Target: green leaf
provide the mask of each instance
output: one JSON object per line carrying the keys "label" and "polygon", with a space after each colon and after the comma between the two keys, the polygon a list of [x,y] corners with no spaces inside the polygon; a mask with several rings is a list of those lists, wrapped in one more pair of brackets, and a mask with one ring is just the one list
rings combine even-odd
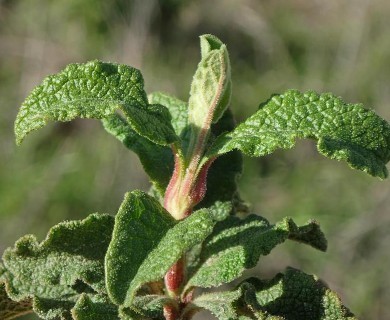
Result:
{"label": "green leaf", "polygon": [[113,305],[106,295],[89,295],[84,293],[80,297],[72,310],[72,316],[74,320],[119,320],[118,310],[117,306]]}
{"label": "green leaf", "polygon": [[245,290],[245,299],[253,311],[260,311],[270,316],[263,319],[272,319],[271,315],[286,320],[356,320],[352,313],[342,304],[338,296],[314,276],[306,274],[298,270],[289,267],[284,274],[279,274],[273,279],[268,281],[264,281],[257,279],[251,279],[242,285]]}
{"label": "green leaf", "polygon": [[179,222],[172,228],[165,235],[154,250],[150,252],[139,268],[138,272],[132,281],[128,289],[125,303],[124,304],[125,307],[131,307],[132,301],[136,292],[142,284],[149,282],[156,281],[162,278],[172,265],[188,250],[197,244],[202,242],[212,231],[215,224],[210,215],[208,210],[202,209],[195,212],[185,219]]}
{"label": "green leaf", "polygon": [[200,37],[201,41],[202,58],[197,68],[191,86],[188,110],[188,116],[189,122],[194,128],[199,129],[203,128],[217,122],[221,117],[228,106],[230,101],[231,91],[231,84],[230,63],[228,53],[225,45],[217,38],[211,35],[204,35]]}
{"label": "green leaf", "polygon": [[[200,262],[200,257],[203,247],[202,243],[198,243],[198,244],[192,247],[187,251],[185,259],[186,261],[186,268],[187,266],[186,272],[188,278],[192,276]],[[215,221],[222,221],[226,219],[232,212],[233,206],[231,202],[221,202],[217,201],[212,207],[207,208],[210,217]]]}
{"label": "green leaf", "polygon": [[104,257],[110,241],[115,218],[104,214],[93,214],[81,221],[73,221],[60,223],[52,228],[43,242],[39,243],[35,237],[31,235],[24,236],[17,241],[14,248],[9,248],[4,252],[3,259],[6,270],[2,277],[6,283],[8,296],[13,300],[22,301],[33,297],[33,309],[41,316],[47,319],[62,317],[67,320],[70,316],[70,310],[74,305],[82,292],[93,293],[105,293],[104,270]]}
{"label": "green leaf", "polygon": [[18,317],[32,312],[32,307],[30,299],[28,299],[18,302],[11,300],[7,295],[4,284],[0,282],[0,319],[5,320],[13,319]]}
{"label": "green leaf", "polygon": [[209,157],[228,152],[234,149],[238,149],[249,156],[261,156],[271,153],[279,148],[293,148],[296,138],[312,138],[317,140],[317,147],[320,153],[332,159],[344,160],[353,168],[361,170],[373,176],[383,178],[387,177],[388,173],[385,165],[390,159],[390,125],[372,111],[365,109],[359,104],[348,104],[339,98],[329,94],[318,94],[314,92],[301,93],[294,90],[290,90],[281,95],[275,95],[265,103],[261,105],[258,111],[233,131],[220,137],[211,148],[208,153]]}
{"label": "green leaf", "polygon": [[149,105],[143,87],[143,79],[141,74],[138,70],[125,65],[116,64],[97,61],[92,61],[85,64],[71,64],[59,73],[45,78],[41,85],[35,88],[23,103],[15,121],[15,132],[17,141],[19,145],[26,135],[32,131],[43,127],[50,121],[70,121],[76,118],[87,118],[102,119],[114,113],[118,110],[122,111],[131,127],[140,135],[157,144],[166,145],[170,144],[178,139],[170,122],[170,115],[167,109],[159,105]]}
{"label": "green leaf", "polygon": [[242,294],[241,288],[234,291],[216,292],[200,295],[185,308],[190,310],[196,308],[209,310],[213,315],[222,320],[234,320],[238,318],[237,311],[236,313],[237,307],[236,302],[241,298]]}
{"label": "green leaf", "polygon": [[200,258],[201,262],[197,270],[189,280],[186,286],[186,290],[192,287],[210,287],[219,285],[230,282],[242,275],[244,270],[255,267],[260,257],[269,254],[274,247],[288,239],[299,241],[310,245],[320,250],[326,250],[326,241],[324,236],[317,224],[313,221],[302,227],[298,227],[290,218],[286,218],[282,221],[274,225],[270,225],[264,218],[255,215],[251,215],[244,219],[240,219],[232,216],[218,224],[211,236],[207,238],[203,246],[203,250]]}
{"label": "green leaf", "polygon": [[[138,156],[146,173],[150,176],[151,181],[160,194],[163,195],[171,177],[173,170],[173,163],[174,163],[172,151],[169,147],[154,144],[134,131],[127,121],[117,114],[113,114],[102,120],[105,129],[123,143],[129,149],[135,152]],[[149,103],[163,105],[168,109],[171,115],[173,128],[178,136],[182,136],[187,126],[187,103],[176,98],[160,92],[156,92],[149,95]]]}
{"label": "green leaf", "polygon": [[158,295],[147,295],[143,296],[139,296],[135,297],[133,303],[132,308],[122,308],[120,311],[120,315],[122,319],[130,320],[131,319],[146,319],[161,320],[165,320],[164,311],[164,305],[170,304],[173,305],[177,305],[177,301],[166,296]]}
{"label": "green leaf", "polygon": [[161,240],[171,228],[175,225],[175,221],[165,209],[160,205],[158,201],[145,193],[140,191],[134,191],[126,194],[123,202],[115,218],[115,225],[112,237],[105,260],[106,274],[106,284],[109,296],[114,303],[118,305],[124,304],[133,280],[142,270],[144,260],[148,258],[152,250],[156,248]]}
{"label": "green leaf", "polygon": [[148,99],[150,104],[158,104],[164,106],[168,109],[170,113],[172,118],[171,122],[177,136],[181,137],[188,125],[188,107],[187,103],[177,98],[161,92],[154,92],[148,95]]}
{"label": "green leaf", "polygon": [[171,177],[173,170],[173,155],[170,148],[158,145],[153,143],[147,139],[137,134],[125,120],[119,114],[114,114],[102,120],[105,129],[119,140],[129,149],[135,152],[138,156],[146,173],[147,173],[156,189],[163,195]]}

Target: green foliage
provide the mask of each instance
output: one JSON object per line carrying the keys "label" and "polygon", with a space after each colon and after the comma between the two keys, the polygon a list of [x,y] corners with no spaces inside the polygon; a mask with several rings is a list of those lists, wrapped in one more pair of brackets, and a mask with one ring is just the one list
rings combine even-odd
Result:
{"label": "green foliage", "polygon": [[268,101],[260,105],[259,110],[233,131],[219,138],[209,152],[210,156],[217,154],[222,154],[237,148],[247,155],[256,156],[262,156],[273,152],[278,148],[292,148],[295,144],[295,138],[312,138],[317,140],[317,146],[320,153],[333,159],[344,160],[353,168],[364,171],[371,175],[386,178],[388,174],[385,164],[390,160],[390,125],[372,111],[365,109],[360,104],[347,104],[342,100],[330,94],[318,94],[314,92],[301,93],[293,89],[281,95],[275,95]]}
{"label": "green foliage", "polygon": [[48,319],[62,317],[66,319],[70,318],[70,310],[74,305],[81,293],[105,294],[104,269],[104,259],[111,237],[114,221],[112,216],[101,214],[93,214],[81,221],[63,222],[52,228],[43,242],[39,243],[35,237],[31,235],[24,236],[16,242],[15,247],[7,249],[4,253],[3,258],[5,272],[2,276],[6,284],[7,292],[11,299],[18,302],[33,298],[33,307],[35,312]]}
{"label": "green foliage", "polygon": [[192,311],[192,309],[204,309],[208,310],[215,316],[219,319],[232,320],[237,319],[238,314],[236,310],[237,308],[236,302],[240,299],[242,294],[242,290],[240,288],[234,291],[219,292],[204,294],[196,298],[187,308]]}
{"label": "green foliage", "polygon": [[154,92],[147,96],[150,104],[157,104],[165,106],[169,111],[171,115],[172,119],[172,125],[174,129],[177,136],[182,137],[188,124],[188,107],[186,102],[182,101],[177,98],[161,92]]}
{"label": "green foliage", "polygon": [[127,194],[115,218],[115,225],[112,237],[105,260],[107,290],[112,301],[118,305],[122,305],[129,299],[128,294],[129,288],[139,272],[142,272],[143,262],[148,256],[158,245],[169,229],[173,227],[175,223],[174,220],[167,211],[162,208],[158,201],[144,193],[139,191],[134,191]]}
{"label": "green foliage", "polygon": [[148,256],[142,263],[138,272],[131,281],[128,289],[124,306],[130,307],[135,294],[141,285],[145,283],[155,281],[161,279],[172,265],[188,250],[197,244],[202,242],[212,231],[214,223],[207,210],[200,210],[195,212],[185,220],[179,223],[169,230],[156,247],[156,248],[150,251]]}
{"label": "green foliage", "polygon": [[302,319],[321,320],[330,320],[334,319],[341,320],[352,320],[356,319],[347,308],[343,306],[338,296],[319,280],[315,277],[289,267],[284,274],[278,274],[274,279],[267,281],[256,279],[250,279],[242,285],[245,290],[245,299],[253,312],[258,315],[256,319],[263,319],[298,320]]}
{"label": "green foliage", "polygon": [[117,320],[119,319],[117,307],[111,303],[107,296],[103,295],[90,295],[83,292],[72,310],[72,316],[74,320]]}
{"label": "green foliage", "polygon": [[135,152],[138,156],[142,164],[145,171],[153,184],[158,191],[163,194],[168,183],[173,170],[173,158],[171,150],[164,146],[154,144],[149,140],[137,134],[125,120],[119,114],[113,114],[102,120],[105,129],[119,140],[129,149]]}
{"label": "green foliage", "polygon": [[212,235],[205,240],[199,264],[197,270],[187,283],[187,290],[193,286],[198,287],[211,287],[230,282],[241,276],[244,270],[255,267],[260,257],[269,254],[274,247],[288,239],[290,239],[306,243],[320,250],[326,251],[327,244],[324,236],[315,222],[311,222],[303,227],[298,227],[291,219],[287,218],[281,222],[271,226],[265,219],[255,215],[250,215],[244,219],[240,219],[236,217],[230,217],[217,225],[214,230]]}
{"label": "green foliage", "polygon": [[157,144],[164,145],[173,143],[177,138],[170,123],[170,115],[166,108],[159,105],[149,105],[143,87],[143,78],[138,70],[127,66],[97,61],[92,61],[85,64],[71,64],[58,74],[47,77],[40,86],[34,89],[22,105],[15,122],[15,130],[17,142],[21,143],[25,136],[32,131],[41,128],[50,121],[70,121],[76,118],[86,118],[103,119],[118,110],[122,111],[131,127],[140,135]]}
{"label": "green foliage", "polygon": [[171,304],[176,304],[176,301],[172,299],[165,296],[159,295],[146,295],[142,296],[139,296],[134,299],[132,307],[138,311],[136,313],[133,309],[127,308],[121,308],[120,313],[121,318],[129,320],[136,319],[159,319],[164,320],[164,313],[163,309],[164,305]]}
{"label": "green foliage", "polygon": [[204,35],[200,37],[201,41],[201,46],[202,58],[195,73],[191,87],[190,96],[188,106],[188,114],[189,122],[194,128],[199,129],[204,128],[206,123],[209,125],[218,121],[228,106],[230,101],[231,93],[231,84],[230,63],[226,47],[219,39],[211,35]]}
{"label": "green foliage", "polygon": [[190,319],[198,310],[208,310],[219,319],[310,320],[355,319],[334,293],[315,277],[291,268],[271,280],[248,279],[232,290],[198,294],[199,288],[211,288],[237,280],[247,270],[257,266],[259,259],[287,240],[297,241],[323,251],[327,249],[327,240],[315,220],[298,227],[290,217],[272,225],[259,215],[246,215],[248,209],[238,194],[237,182],[242,170],[242,153],[254,156],[263,156],[281,148],[293,148],[296,138],[314,138],[320,153],[338,160],[345,160],[352,167],[382,178],[387,176],[386,164],[390,159],[390,126],[385,120],[359,105],[348,104],[330,94],[302,93],[291,90],[282,95],[275,95],[261,106],[255,114],[237,127],[229,107],[231,92],[230,63],[226,47],[216,36],[204,35],[201,39],[201,60],[195,73],[188,103],[163,93],[152,93],[147,99],[140,71],[127,66],[95,61],[84,64],[72,64],[59,74],[47,77],[30,95],[23,104],[14,125],[18,144],[31,131],[42,127],[50,121],[68,121],[78,118],[93,118],[102,120],[105,129],[138,155],[154,186],[154,196],[138,191],[128,192],[115,217],[104,214],[93,214],[81,221],[63,222],[52,228],[43,242],[39,243],[35,236],[27,235],[18,240],[14,247],[5,251],[0,269],[0,315],[6,320],[32,310],[44,319],[87,320],[97,319],[148,320]]}

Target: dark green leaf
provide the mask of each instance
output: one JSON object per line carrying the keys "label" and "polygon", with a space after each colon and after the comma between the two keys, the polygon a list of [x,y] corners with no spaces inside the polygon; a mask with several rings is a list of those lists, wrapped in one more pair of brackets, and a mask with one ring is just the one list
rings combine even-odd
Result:
{"label": "dark green leaf", "polygon": [[134,281],[134,279],[142,270],[144,264],[153,249],[157,248],[162,238],[166,235],[167,231],[175,225],[175,221],[164,208],[160,205],[158,201],[145,193],[140,191],[134,191],[125,195],[125,198],[115,218],[115,225],[111,242],[108,249],[105,261],[106,273],[106,284],[109,295],[112,301],[118,305],[122,305],[127,299],[129,289]]}
{"label": "dark green leaf", "polygon": [[160,194],[164,194],[166,186],[167,186],[173,171],[173,155],[171,149],[163,146],[157,145],[137,134],[123,118],[117,114],[114,114],[102,120],[105,129],[119,140],[129,149],[135,152],[138,156],[142,164],[145,171],[149,176],[153,184]]}
{"label": "dark green leaf", "polygon": [[317,249],[326,250],[326,241],[324,236],[315,222],[311,222],[303,227],[298,227],[290,218],[286,218],[275,225],[271,225],[264,219],[258,216],[251,215],[244,219],[240,219],[236,217],[230,217],[217,225],[212,235],[206,239],[201,256],[201,261],[197,270],[187,283],[186,290],[193,286],[198,287],[208,287],[217,286],[232,281],[240,276],[244,270],[255,267],[261,255],[268,255],[272,249],[289,238],[309,244]]}
{"label": "dark green leaf", "polygon": [[296,138],[312,138],[317,140],[317,146],[320,153],[332,159],[344,160],[353,168],[364,171],[373,176],[385,178],[388,173],[385,165],[390,159],[390,125],[372,111],[365,109],[359,104],[348,104],[339,98],[329,94],[318,94],[313,92],[301,93],[292,89],[281,95],[275,95],[265,103],[261,105],[258,111],[233,131],[219,138],[209,151],[209,157],[218,154],[223,154],[237,148],[247,155],[258,156],[269,154],[279,148],[293,148]]}
{"label": "dark green leaf", "polygon": [[8,248],[3,255],[3,259],[6,270],[2,277],[6,281],[8,295],[15,301],[22,301],[32,297],[34,310],[43,317],[48,319],[59,317],[69,318],[69,310],[75,303],[82,292],[94,293],[105,292],[104,273],[104,256],[111,238],[114,221],[112,216],[101,214],[93,214],[81,221],[73,221],[61,223],[52,228],[43,242],[39,243],[33,235],[26,235],[17,241],[14,248]]}
{"label": "dark green leaf", "polygon": [[171,122],[177,136],[181,137],[184,131],[188,125],[188,106],[186,102],[182,101],[177,98],[161,92],[154,92],[147,96],[150,104],[158,104],[164,106],[168,109],[170,113],[172,118]]}
{"label": "dark green leaf", "polygon": [[[242,171],[242,156],[240,152],[235,150],[216,159],[209,170],[207,180],[207,191],[205,197],[198,206],[198,208],[211,206],[217,201],[234,201],[234,208],[239,204],[235,202],[240,202],[240,198],[238,194],[237,183]],[[212,133],[214,136],[218,136],[224,132],[233,130],[235,126],[235,122],[231,111],[228,109],[217,123],[212,126]]]}
{"label": "dark green leaf", "polygon": [[[226,219],[232,212],[233,206],[231,202],[221,202],[217,201],[214,205],[208,208],[209,214],[211,218],[215,221],[222,221]],[[187,277],[191,277],[196,269],[200,262],[200,257],[203,246],[201,242],[189,249],[186,255]]]}
{"label": "dark green leaf", "polygon": [[43,127],[50,121],[70,121],[76,118],[87,118],[102,119],[114,113],[118,110],[122,111],[131,127],[140,135],[157,144],[166,145],[172,143],[178,139],[172,127],[168,110],[160,105],[149,105],[143,87],[143,79],[141,74],[138,70],[125,65],[116,64],[97,61],[92,61],[85,64],[70,64],[62,72],[45,78],[41,85],[35,88],[23,103],[15,122],[15,132],[18,145],[29,132]]}
{"label": "dark green leaf", "polygon": [[106,295],[94,295],[82,294],[78,300],[76,304],[72,310],[72,316],[74,320],[119,320],[118,311],[117,306],[113,305]]}
{"label": "dark green leaf", "polygon": [[126,300],[124,306],[131,307],[132,301],[136,292],[142,284],[149,282],[156,281],[162,278],[172,265],[188,250],[197,244],[202,242],[212,231],[215,223],[211,218],[208,210],[203,209],[193,213],[185,219],[179,222],[172,228],[165,235],[154,250],[150,252],[139,268],[138,272],[132,281],[127,292]]}
{"label": "dark green leaf", "polygon": [[257,279],[251,279],[242,286],[245,291],[245,300],[254,312],[258,311],[269,316],[263,319],[272,319],[272,316],[287,320],[356,320],[352,313],[342,304],[338,296],[314,276],[308,275],[298,270],[289,267],[284,274],[279,274],[273,279],[269,281],[264,281]]}
{"label": "dark green leaf", "polygon": [[0,283],[0,319],[5,320],[13,319],[18,317],[32,312],[32,307],[30,299],[28,299],[18,302],[13,301],[8,297],[6,292],[4,283]]}

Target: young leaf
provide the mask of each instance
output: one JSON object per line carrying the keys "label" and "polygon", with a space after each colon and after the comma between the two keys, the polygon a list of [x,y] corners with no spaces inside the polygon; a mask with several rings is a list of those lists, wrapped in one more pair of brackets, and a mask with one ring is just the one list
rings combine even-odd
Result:
{"label": "young leaf", "polygon": [[172,228],[171,228],[160,241],[156,248],[152,250],[139,268],[138,272],[131,282],[126,295],[125,307],[131,307],[134,296],[136,292],[142,284],[154,281],[161,279],[173,264],[188,250],[195,245],[202,242],[212,231],[215,223],[210,216],[208,210],[203,209],[195,212],[185,219],[179,222]]}
{"label": "young leaf", "polygon": [[4,283],[0,283],[0,319],[4,320],[8,320],[13,319],[18,317],[32,312],[32,307],[30,299],[28,299],[18,302],[13,301],[8,297],[6,292]]}
{"label": "young leaf", "polygon": [[[216,317],[221,320],[234,320],[238,318],[237,313],[237,307],[236,302],[241,298],[242,294],[242,289],[240,288],[234,291],[216,292],[204,294],[198,297],[185,308],[192,312],[192,309],[205,309],[210,311]],[[184,314],[186,311],[184,309]]]}
{"label": "young leaf", "polygon": [[[315,277],[289,267],[284,274],[279,274],[273,279],[269,281],[264,281],[257,279],[251,279],[246,282],[242,286],[245,291],[245,298],[246,302],[254,312],[259,311],[265,314],[287,320],[328,320],[332,319],[343,320],[356,320],[352,313],[342,304],[338,296]],[[264,319],[271,319],[267,317]]]}
{"label": "young leaf", "polygon": [[201,256],[201,262],[198,266],[197,270],[187,283],[186,289],[193,287],[210,287],[219,285],[230,282],[242,275],[244,270],[255,267],[261,255],[268,255],[274,247],[288,239],[299,241],[310,245],[320,250],[326,250],[326,241],[324,236],[315,222],[311,222],[303,227],[298,227],[290,218],[286,218],[275,225],[271,225],[264,219],[255,215],[251,215],[244,219],[240,219],[236,217],[230,217],[217,225],[212,235],[206,239]]}
{"label": "young leaf", "polygon": [[40,86],[35,88],[23,103],[15,122],[15,130],[17,142],[19,145],[27,134],[46,125],[50,121],[70,121],[76,118],[87,118],[102,119],[114,113],[118,110],[122,111],[131,127],[140,135],[157,144],[166,145],[170,144],[178,139],[171,125],[169,112],[163,107],[159,105],[149,105],[143,87],[143,79],[141,74],[138,70],[125,65],[116,64],[97,61],[92,61],[85,64],[70,64],[60,73],[47,77]]}
{"label": "young leaf", "polygon": [[163,195],[167,186],[173,171],[173,155],[171,149],[167,147],[155,144],[143,137],[137,134],[125,120],[119,114],[114,114],[102,120],[104,128],[113,135],[129,149],[135,152],[138,156],[146,173],[148,174],[154,187]]}
{"label": "young leaf", "polygon": [[171,228],[175,225],[175,221],[156,199],[140,191],[135,191],[126,194],[123,202],[115,218],[115,225],[111,241],[105,258],[106,284],[109,296],[114,303],[121,306],[125,301],[128,294],[129,288],[133,282],[136,275],[142,272],[141,267],[150,254],[152,250],[156,248],[161,240]]}
{"label": "young leaf", "polygon": [[118,311],[117,306],[113,305],[106,295],[90,295],[83,293],[78,300],[74,307],[71,311],[73,320],[119,320]]}
{"label": "young leaf", "polygon": [[339,98],[329,94],[318,94],[314,92],[301,93],[295,90],[290,90],[281,95],[275,95],[265,103],[260,106],[258,111],[233,131],[220,137],[209,150],[208,155],[210,157],[237,149],[250,156],[261,156],[271,153],[279,148],[293,148],[296,138],[312,138],[317,140],[317,147],[320,153],[332,159],[344,160],[353,168],[361,170],[373,176],[385,178],[388,173],[385,165],[390,159],[390,125],[372,111],[365,109],[360,104],[348,104]]}
{"label": "young leaf", "polygon": [[24,236],[17,241],[14,248],[8,248],[3,255],[3,259],[6,270],[2,277],[6,281],[7,292],[11,300],[22,301],[29,298],[33,298],[33,309],[43,317],[49,319],[59,317],[69,318],[70,310],[74,305],[78,297],[82,292],[93,293],[105,293],[104,272],[104,256],[110,240],[114,223],[114,217],[103,214],[93,214],[81,221],[73,221],[60,223],[51,229],[43,243],[38,243],[35,237],[31,235]]}
{"label": "young leaf", "polygon": [[189,123],[195,128],[199,130],[209,126],[219,120],[228,106],[230,101],[231,91],[231,84],[230,63],[228,53],[225,45],[217,38],[211,35],[204,35],[200,37],[201,40],[202,58],[195,73],[191,86],[188,113]]}

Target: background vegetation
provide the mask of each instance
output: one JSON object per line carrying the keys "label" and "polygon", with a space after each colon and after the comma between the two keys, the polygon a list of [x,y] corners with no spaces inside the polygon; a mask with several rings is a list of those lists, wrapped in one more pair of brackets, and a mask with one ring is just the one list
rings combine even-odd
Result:
{"label": "background vegetation", "polygon": [[[16,239],[27,233],[35,233],[42,239],[50,226],[65,219],[81,218],[94,211],[115,213],[125,191],[137,188],[147,190],[148,183],[137,158],[101,129],[100,123],[89,120],[53,126],[33,135],[19,148],[14,145],[13,123],[18,107],[30,90],[48,74],[57,72],[69,63],[98,59],[120,62],[140,68],[144,75],[147,91],[164,90],[187,100],[192,75],[199,59],[198,34],[213,33],[227,43],[231,57],[234,88],[232,106],[239,121],[250,114],[273,93],[289,89],[330,91],[350,102],[361,102],[368,107],[372,107],[385,119],[390,120],[390,2],[385,0],[326,1],[190,0],[136,0],[130,1],[80,0],[0,0],[0,226],[0,251],[13,244]],[[290,214],[301,224],[311,217],[321,222],[330,242],[326,255],[294,244],[283,245],[261,262],[258,271],[265,277],[270,277],[288,265],[319,275],[335,290],[339,292],[346,304],[362,319],[390,319],[390,277],[387,269],[390,264],[390,181],[382,182],[350,169],[343,163],[329,161],[317,154],[312,143],[300,142],[297,148],[260,159],[245,159],[245,171],[240,184],[245,200],[252,204],[253,211],[273,221]]]}

